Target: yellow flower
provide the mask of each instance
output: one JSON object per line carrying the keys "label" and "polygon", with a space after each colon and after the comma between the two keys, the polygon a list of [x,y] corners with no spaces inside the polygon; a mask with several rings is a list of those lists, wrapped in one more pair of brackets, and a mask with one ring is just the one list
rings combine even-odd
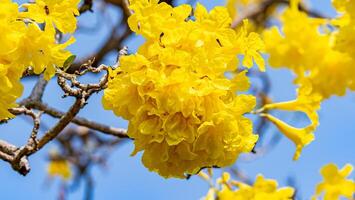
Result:
{"label": "yellow flower", "polygon": [[194,11],[195,20],[188,18],[191,13],[192,9],[188,4],[172,8],[169,4],[146,0],[138,1],[131,0],[130,7],[134,12],[128,20],[129,25],[133,31],[144,36],[147,40],[139,49],[137,54],[120,57],[120,67],[111,71],[108,86],[104,93],[103,102],[104,108],[113,110],[116,115],[121,116],[129,121],[128,135],[134,139],[135,149],[133,155],[143,150],[142,162],[149,170],[154,171],[165,177],[176,177],[183,178],[188,174],[196,174],[202,167],[225,166],[234,163],[240,153],[250,152],[258,138],[252,131],[252,122],[243,115],[251,112],[256,103],[255,96],[238,94],[235,92],[247,90],[250,82],[243,71],[229,79],[225,76],[226,72],[235,71],[238,65],[237,54],[247,54],[247,60],[257,57],[261,40],[244,32],[240,34],[230,28],[231,20],[225,8],[219,6],[209,12],[199,3]]}
{"label": "yellow flower", "polygon": [[323,192],[324,194],[323,200],[337,200],[341,198],[342,197],[344,197],[350,200],[353,199],[353,195],[355,194],[355,182],[352,180],[346,178],[352,173],[353,169],[352,165],[348,164],[346,164],[343,168],[339,170],[337,166],[334,164],[328,164],[322,168],[320,172],[324,178],[323,182],[319,183],[316,188],[316,194],[317,195],[312,198],[315,199],[321,195]]}
{"label": "yellow flower", "polygon": [[44,73],[46,80],[50,79],[55,73],[56,67],[62,67],[66,59],[72,55],[69,51],[65,50],[66,47],[74,42],[74,38],[69,39],[66,43],[62,44],[57,44],[55,40],[54,29],[50,28],[46,28],[43,32],[36,24],[30,23],[21,38],[17,48],[11,55],[13,58],[12,64],[16,66],[20,66],[24,69],[31,66],[36,74]]}
{"label": "yellow flower", "polygon": [[55,25],[56,28],[63,33],[73,33],[76,29],[76,25],[77,21],[75,17],[79,15],[78,6],[81,0],[36,0],[34,4],[27,4],[23,5],[29,10],[26,12],[22,13],[22,17],[28,18],[32,19],[38,23],[46,23],[46,25],[51,26]]}
{"label": "yellow flower", "polygon": [[[290,111],[300,111],[306,113],[311,122],[309,126],[302,128],[296,128],[289,125],[269,114],[261,114],[277,126],[281,132],[295,143],[296,147],[295,160],[299,158],[302,148],[310,143],[314,138],[313,132],[318,125],[318,117],[316,112],[319,108],[321,101],[335,95],[344,96],[348,88],[349,89],[355,90],[355,79],[354,60],[351,56],[351,50],[349,55],[346,49],[341,47],[339,41],[347,41],[342,44],[351,46],[351,39],[348,40],[344,37],[350,37],[349,32],[343,37],[342,35],[346,30],[341,27],[339,33],[332,34],[319,31],[327,21],[321,19],[311,18],[305,13],[298,10],[298,0],[294,0],[281,17],[282,26],[281,34],[276,27],[265,31],[263,35],[266,43],[266,50],[270,55],[270,64],[274,67],[286,67],[291,69],[297,76],[294,82],[300,86],[297,100],[288,102],[276,103],[267,105],[261,110],[278,109]],[[337,7],[343,10],[345,4],[337,2]],[[351,5],[347,5],[347,9],[352,9]],[[311,41],[313,45],[304,45]],[[344,20],[340,23],[338,20],[338,24],[345,24]]]}
{"label": "yellow flower", "polygon": [[[280,33],[277,27],[272,27],[271,29],[264,31],[264,38],[266,45],[266,50],[270,55],[270,64],[274,67],[287,67],[293,70],[297,73],[302,73],[307,70],[318,67],[318,62],[324,57],[324,53],[329,47],[329,36],[319,33],[319,26],[325,23],[325,21],[317,18],[311,18],[305,13],[298,10],[298,6],[294,4],[298,1],[292,1],[294,6],[289,8],[282,14],[281,19],[282,27],[281,31],[283,34]],[[306,45],[308,41],[312,41],[312,45]],[[301,30],[303,34],[299,34]]]}
{"label": "yellow flower", "polygon": [[242,26],[238,29],[237,30],[238,36],[236,40],[236,45],[234,46],[240,47],[242,51],[244,56],[243,65],[244,66],[249,68],[253,66],[253,61],[254,61],[261,71],[265,71],[265,65],[264,60],[260,54],[261,51],[265,50],[265,44],[257,33],[253,32],[249,34],[247,33],[248,25],[248,20],[244,20],[243,22],[243,26]]}
{"label": "yellow flower", "polygon": [[69,162],[67,160],[59,159],[57,160],[53,160],[49,162],[47,169],[47,171],[49,175],[55,177],[53,176],[57,176],[59,177],[63,180],[68,180],[72,177],[72,173]]}
{"label": "yellow flower", "polygon": [[[345,94],[347,89],[355,90],[355,80],[354,59],[352,58],[355,53],[352,47],[355,42],[353,36],[354,27],[346,22],[337,22],[342,24],[338,32],[332,33],[325,31],[321,31],[327,21],[323,19],[310,18],[306,13],[299,11],[297,4],[300,1],[292,1],[291,7],[286,10],[281,17],[282,27],[282,35],[276,27],[266,30],[263,35],[266,45],[266,50],[270,55],[270,64],[274,67],[286,67],[292,70],[296,73],[297,77],[295,82],[302,86],[302,80],[306,79],[312,86],[313,93],[319,93],[325,100],[333,95],[337,95],[341,96]],[[344,1],[340,4],[337,0],[337,7],[342,9],[345,4],[349,12],[355,5],[353,1]],[[311,41],[313,45],[304,45]]]}
{"label": "yellow flower", "polygon": [[[30,67],[37,74],[44,72],[45,78],[48,79],[54,75],[56,67],[62,67],[65,61],[72,54],[64,49],[75,40],[72,38],[63,44],[57,44],[55,40],[55,29],[51,26],[46,26],[44,31],[39,28],[39,25],[34,22],[26,22],[22,20],[23,16],[29,17],[34,16],[35,19],[40,14],[32,11],[24,13],[19,11],[19,5],[9,0],[0,0],[0,30],[2,30],[2,35],[0,39],[0,92],[3,94],[0,98],[0,120],[6,119],[14,117],[7,109],[17,106],[15,103],[17,98],[21,96],[23,89],[20,80],[24,71]],[[62,20],[67,20],[66,17],[62,18],[71,9],[65,9],[54,6],[58,12],[55,14]],[[69,0],[61,4],[66,5],[71,4]],[[31,11],[33,4],[32,4],[28,7]],[[76,19],[71,12],[72,18]],[[49,6],[50,10],[53,7]]]}
{"label": "yellow flower", "polygon": [[20,78],[16,72],[15,72],[8,66],[0,64],[0,93],[2,94],[0,97],[0,120],[1,120],[14,117],[8,110],[9,108],[13,108],[17,106],[16,102],[15,104],[17,98],[21,96],[23,89],[23,87],[20,82]]}
{"label": "yellow flower", "polygon": [[355,40],[353,36],[355,28],[355,5],[354,1],[344,0],[345,1],[335,0],[333,3],[336,8],[342,15],[333,21],[332,24],[338,27],[338,31],[334,34],[335,36],[334,48],[339,51],[340,51],[344,54],[348,54],[342,57],[342,59],[350,59],[347,57],[351,57],[352,59],[350,63],[346,65],[347,68],[343,70],[343,73],[347,75],[344,77],[342,82],[347,81],[351,90],[355,91],[355,71],[353,66],[355,62],[354,60],[355,52],[354,48],[352,48],[355,44]]}
{"label": "yellow flower", "polygon": [[221,185],[221,189],[217,188],[211,188],[208,194],[205,199],[211,200],[215,199],[222,200],[264,200],[268,199],[273,200],[289,200],[293,199],[294,191],[293,187],[286,187],[278,188],[278,184],[277,181],[270,179],[265,179],[262,175],[258,175],[253,185],[248,185],[248,184],[232,180],[230,180],[230,175],[227,173],[223,173],[223,177],[216,182]]}
{"label": "yellow flower", "polygon": [[18,39],[21,34],[21,32],[25,27],[24,23],[22,22],[17,21],[18,13],[18,5],[15,3],[13,3],[9,0],[0,0],[0,30],[2,30],[2,34],[0,38],[0,64],[8,64],[10,61],[10,57],[7,55],[16,49],[18,43]]}
{"label": "yellow flower", "polygon": [[311,122],[311,124],[303,128],[296,128],[291,126],[277,118],[269,114],[262,113],[261,116],[266,118],[276,125],[279,130],[296,145],[296,151],[293,158],[294,160],[298,159],[304,146],[308,145],[308,144],[314,140],[313,132],[317,127],[319,123],[317,111],[320,107],[322,99],[321,95],[313,92],[311,87],[309,83],[304,83],[301,87],[298,92],[298,98],[295,100],[284,102],[267,104],[261,109],[258,111],[261,112],[267,110],[277,109],[289,111],[298,111],[303,112],[307,115]]}

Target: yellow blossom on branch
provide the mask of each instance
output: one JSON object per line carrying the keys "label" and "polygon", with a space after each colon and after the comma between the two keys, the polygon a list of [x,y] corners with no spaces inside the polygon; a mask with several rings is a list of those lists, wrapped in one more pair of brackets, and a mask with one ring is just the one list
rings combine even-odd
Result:
{"label": "yellow blossom on branch", "polygon": [[[302,80],[306,79],[311,83],[313,92],[322,95],[323,98],[326,99],[333,95],[337,95],[341,96],[345,95],[347,89],[354,90],[355,75],[353,53],[352,55],[353,48],[344,48],[347,46],[351,47],[353,36],[351,32],[353,29],[341,26],[338,32],[332,33],[328,31],[324,31],[324,26],[330,22],[324,19],[312,18],[305,13],[299,10],[297,5],[299,1],[294,0],[289,8],[282,14],[281,19],[282,27],[280,31],[275,27],[265,31],[263,35],[266,45],[266,50],[270,55],[270,63],[273,68],[285,67],[291,69],[297,76],[295,83],[302,86]],[[311,41],[313,45],[304,45]],[[351,5],[347,5],[347,9],[351,9]],[[336,7],[340,9],[342,4]]]}
{"label": "yellow blossom on branch", "polygon": [[[250,112],[255,108],[256,101],[254,96],[237,94],[238,91],[245,91],[249,86],[249,80],[245,75],[246,71],[238,74],[231,79],[226,78],[225,73],[235,71],[239,62],[236,55],[246,55],[247,62],[246,67],[251,67],[253,60],[259,64],[263,64],[259,51],[262,47],[262,40],[255,34],[249,34],[243,30],[237,32],[230,28],[231,19],[226,9],[218,6],[209,12],[199,3],[193,11],[189,4],[175,7],[156,1],[131,1],[130,7],[134,13],[128,20],[129,25],[133,31],[144,36],[147,40],[139,49],[137,54],[120,57],[120,67],[111,71],[108,86],[104,93],[103,104],[106,109],[113,110],[116,115],[121,116],[129,121],[128,135],[134,139],[135,147],[133,155],[143,150],[142,162],[149,169],[156,172],[165,177],[176,177],[183,178],[189,174],[196,174],[202,167],[227,166],[234,163],[240,153],[251,151],[258,137],[253,134],[252,121],[243,115]],[[194,21],[189,17],[194,13]]]}
{"label": "yellow blossom on branch", "polygon": [[22,74],[22,67],[20,69],[10,65],[13,59],[10,54],[14,52],[19,42],[18,37],[22,34],[19,32],[25,28],[23,22],[17,22],[18,9],[19,9],[17,4],[12,2],[9,0],[0,0],[0,30],[3,30],[0,39],[0,90],[1,94],[0,99],[0,120],[7,119],[14,116],[7,110],[10,108],[16,107],[16,99],[22,95],[23,88],[19,81]]}
{"label": "yellow blossom on branch", "polygon": [[69,58],[72,54],[67,50],[64,49],[75,41],[74,37],[70,39],[65,43],[61,44],[57,44],[55,40],[55,33],[53,28],[47,27],[43,31],[39,28],[37,24],[30,23],[26,28],[23,35],[19,38],[20,42],[17,48],[11,55],[14,60],[11,64],[15,66],[19,66],[24,69],[29,66],[31,66],[36,74],[40,74],[44,72],[45,79],[50,79],[55,73],[56,67],[62,67],[67,58]]}
{"label": "yellow blossom on branch", "polygon": [[293,158],[294,160],[298,159],[303,148],[303,147],[307,145],[314,140],[314,135],[313,133],[319,124],[317,110],[321,109],[320,108],[320,104],[322,100],[322,96],[318,94],[313,92],[311,85],[304,80],[304,83],[298,91],[298,96],[296,100],[284,102],[275,103],[267,104],[257,112],[262,112],[267,110],[271,110],[275,109],[288,111],[293,112],[297,112],[297,111],[305,113],[309,119],[311,123],[307,126],[303,128],[296,128],[269,114],[261,113],[260,115],[266,118],[272,122],[280,131],[296,145],[296,151]]}
{"label": "yellow blossom on branch", "polygon": [[217,187],[210,189],[204,200],[217,200],[215,199],[222,200],[264,200],[268,199],[277,200],[289,200],[293,199],[293,197],[295,190],[291,187],[286,187],[278,188],[278,184],[277,181],[270,179],[266,179],[261,175],[257,175],[255,182],[251,185],[241,182],[230,179],[230,175],[228,173],[224,172],[221,178],[217,181],[218,183]]}
{"label": "yellow blossom on branch", "polygon": [[23,12],[21,16],[26,18],[30,18],[38,23],[46,23],[46,26],[51,26],[51,27],[55,25],[56,28],[63,33],[72,33],[76,30],[77,22],[76,18],[79,14],[78,7],[80,0],[36,0],[35,3],[27,4],[22,5],[28,9],[28,12]]}
{"label": "yellow blossom on branch", "polygon": [[[18,106],[14,103],[21,96],[23,89],[20,80],[24,72],[29,68],[37,74],[44,73],[45,79],[50,79],[55,73],[57,67],[62,67],[65,61],[72,55],[69,51],[65,50],[66,47],[74,42],[74,38],[71,38],[66,42],[60,45],[55,39],[56,32],[53,26],[46,26],[43,31],[37,23],[50,22],[56,23],[57,28],[64,32],[73,32],[76,28],[76,19],[74,14],[78,14],[77,7],[78,1],[43,1],[39,0],[36,4],[27,5],[29,10],[28,12],[21,12],[18,4],[8,0],[0,0],[0,30],[2,30],[2,35],[0,38],[0,91],[2,94],[0,98],[0,120],[8,119],[15,116],[9,113],[8,109]],[[43,21],[40,17],[48,8],[51,13]],[[35,7],[41,8],[43,10],[36,10]]]}
{"label": "yellow blossom on branch", "polygon": [[[296,128],[289,125],[269,114],[260,115],[268,119],[278,127],[280,131],[295,143],[297,149],[295,154],[294,159],[298,158],[303,147],[311,142],[314,138],[313,132],[318,125],[318,117],[316,111],[319,109],[321,101],[335,95],[343,96],[348,89],[354,89],[355,75],[354,60],[351,55],[344,49],[340,48],[338,40],[341,34],[341,27],[339,33],[332,33],[329,31],[325,31],[324,27],[329,21],[322,19],[312,18],[298,9],[299,0],[294,0],[290,2],[290,7],[285,10],[281,16],[282,27],[279,31],[277,26],[263,32],[263,34],[266,45],[266,50],[270,55],[270,63],[273,68],[286,67],[293,71],[296,75],[295,84],[299,85],[298,98],[293,101],[269,104],[264,106],[261,110],[279,109],[290,111],[298,111],[305,112],[312,123],[308,126],[303,128]],[[336,7],[343,10],[347,4],[347,9],[351,9],[350,3],[343,3],[336,2]],[[311,41],[313,45],[304,45]],[[347,41],[345,38],[340,41]],[[345,24],[345,22],[339,23],[340,24]]]}
{"label": "yellow blossom on branch", "polygon": [[1,92],[0,101],[0,120],[1,120],[14,117],[8,110],[9,109],[17,106],[16,102],[17,98],[21,96],[23,89],[23,87],[19,81],[20,77],[8,66],[0,64],[0,94]]}

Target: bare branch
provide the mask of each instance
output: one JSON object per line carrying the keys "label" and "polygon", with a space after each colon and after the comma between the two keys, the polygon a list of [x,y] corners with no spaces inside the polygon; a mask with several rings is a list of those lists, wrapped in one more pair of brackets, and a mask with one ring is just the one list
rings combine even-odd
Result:
{"label": "bare branch", "polygon": [[0,151],[0,158],[5,161],[10,162],[11,162],[13,157],[5,153]]}
{"label": "bare branch", "polygon": [[31,93],[30,98],[32,98],[32,100],[37,101],[41,101],[44,93],[45,88],[48,83],[48,81],[44,79],[44,75],[42,73],[39,78],[37,83],[36,84]]}
{"label": "bare branch", "polygon": [[42,99],[44,92],[46,85],[47,87],[48,81],[45,80],[43,75],[44,74],[40,75],[36,84],[32,90],[30,95],[19,103],[21,105],[25,105],[29,103],[29,102],[36,101],[42,101]]}
{"label": "bare branch", "polygon": [[0,159],[1,159],[7,162],[11,165],[13,169],[23,175],[25,175],[30,171],[29,162],[26,156],[22,157],[19,161],[15,162],[14,161],[15,156],[19,149],[14,145],[2,140],[0,140]]}
{"label": "bare branch", "polygon": [[[56,137],[71,121],[85,104],[84,105],[85,101],[84,99],[77,98],[75,101],[75,102],[64,116],[62,116],[58,123],[48,131],[45,134],[38,142],[38,147],[37,149],[39,150],[45,146],[43,145],[45,145]],[[30,154],[29,155],[33,154],[36,150],[31,150]]]}
{"label": "bare branch", "polygon": [[[120,138],[128,138],[127,134],[125,129],[117,128],[112,127],[105,125],[80,117],[74,117],[71,122],[76,124],[80,126],[83,126],[89,128],[93,130],[99,131],[105,134],[111,135]],[[38,102],[34,102],[36,103],[32,104],[33,108],[40,110],[49,115],[56,118],[62,118],[65,113],[58,110],[47,105],[43,103]]]}
{"label": "bare branch", "polygon": [[[128,7],[127,1],[123,0],[112,0],[114,1],[109,1],[109,2],[119,6],[122,10],[124,15],[122,20],[114,26],[113,27],[110,34],[108,38],[97,52],[93,53],[92,55],[87,58],[83,59],[86,61],[87,60],[95,60],[92,64],[94,67],[99,65],[107,54],[114,50],[117,50],[123,46],[122,44],[124,40],[126,40],[132,33],[132,32],[129,27],[128,28],[127,21],[128,17],[132,14]],[[66,71],[69,73],[74,73],[79,68],[80,68],[82,62],[78,62],[80,63],[75,63]],[[118,30],[122,30],[121,33],[118,33]]]}
{"label": "bare branch", "polygon": [[[264,15],[270,7],[276,4],[289,4],[289,0],[264,0],[263,2],[247,7],[244,12],[243,12],[238,16],[234,19],[231,25],[232,28],[236,28],[244,19],[257,19],[259,15]],[[310,16],[312,17],[323,18],[330,18],[328,17],[315,11],[311,10],[304,5],[300,3],[299,8],[300,10],[306,13]]]}
{"label": "bare branch", "polygon": [[[32,92],[32,95],[20,103],[23,107],[15,108],[9,110],[12,114],[17,115],[23,114],[32,117],[34,125],[29,139],[26,144],[19,148],[6,142],[0,141],[0,158],[10,163],[13,168],[24,176],[30,171],[29,163],[27,157],[38,151],[59,135],[62,131],[75,117],[86,104],[86,102],[93,93],[101,91],[106,87],[108,79],[108,66],[101,66],[97,68],[93,68],[90,63],[82,67],[84,68],[81,72],[81,68],[76,73],[76,75],[71,75],[57,69],[58,83],[66,94],[75,97],[75,102],[66,113],[56,113],[60,120],[50,129],[45,133],[43,137],[37,140],[37,135],[40,125],[40,113],[38,114],[34,113],[31,109],[34,105],[42,103],[41,99],[47,82],[41,77]],[[77,81],[77,76],[83,75],[88,72],[98,73],[105,70],[107,72],[100,80],[98,84],[82,84]],[[109,128],[98,126],[95,127],[109,132],[114,130]],[[92,123],[87,120],[80,120],[85,124]],[[71,81],[71,85],[67,84]]]}
{"label": "bare branch", "polygon": [[5,141],[1,140],[0,141],[0,152],[6,153],[7,154],[11,156],[15,155],[14,154],[14,151],[15,153],[18,149],[17,147]]}

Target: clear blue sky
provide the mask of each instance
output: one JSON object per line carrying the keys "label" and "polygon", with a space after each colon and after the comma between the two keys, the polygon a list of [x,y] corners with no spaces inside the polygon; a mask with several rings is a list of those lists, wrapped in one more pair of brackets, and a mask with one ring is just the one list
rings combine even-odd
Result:
{"label": "clear blue sky", "polygon": [[[354,124],[355,106],[355,93],[351,93],[341,98],[335,97],[323,103],[320,113],[320,126],[316,132],[316,139],[312,144],[305,148],[300,159],[295,163],[292,158],[295,148],[291,142],[283,137],[278,145],[268,154],[264,157],[251,162],[239,160],[238,165],[251,177],[255,177],[256,174],[261,173],[267,177],[277,179],[281,185],[285,185],[288,177],[293,177],[296,181],[302,199],[308,199],[313,193],[315,184],[321,180],[319,170],[323,165],[332,162],[342,166],[346,163],[355,164],[355,128]],[[164,179],[154,173],[149,172],[141,163],[140,156],[130,157],[129,155],[133,148],[132,144],[127,143],[114,151],[109,160],[109,168],[104,170],[94,168],[92,172],[96,178],[95,199],[102,200],[120,199],[189,200],[198,200],[209,190],[207,184],[198,177],[193,177],[189,180]],[[58,186],[57,181],[50,185],[46,184],[45,160],[48,150],[55,145],[50,145],[29,159],[33,169],[27,177],[23,177],[14,172],[7,163],[0,161],[0,199],[56,199]],[[294,95],[294,87],[292,83],[292,76],[287,70],[275,70],[268,68],[267,72],[272,80],[272,89],[271,94],[274,100],[279,101],[292,99]],[[98,47],[105,39],[109,26],[101,25],[98,31],[88,34],[76,33],[77,43],[70,47],[74,54],[81,56],[87,55]],[[126,127],[127,123],[116,117],[110,112],[103,110],[101,106],[101,93],[90,99],[89,105],[81,111],[80,115],[117,127]],[[8,140],[18,145],[25,142],[31,127],[22,117],[12,121],[6,125],[1,127],[0,138]],[[46,90],[45,101],[54,105],[62,110],[66,110],[70,104],[72,99],[61,99],[62,92],[56,85],[56,81],[52,81]],[[318,10],[330,15],[335,15],[328,0],[313,0],[311,6]],[[98,20],[91,13],[80,17],[79,24],[88,26]],[[133,38],[127,42],[131,52],[134,52],[138,45],[142,42],[142,38]],[[75,200],[82,199],[83,192],[80,190],[71,194],[69,199]],[[31,79],[23,82],[28,90],[35,83]],[[210,8],[216,5],[215,1],[206,1],[200,1]],[[118,19],[111,11],[107,13],[114,22]],[[114,56],[109,56],[105,62],[110,65]],[[47,125],[54,123],[53,119],[46,117]],[[273,127],[267,134],[279,134]],[[220,1],[220,6],[224,2]]]}

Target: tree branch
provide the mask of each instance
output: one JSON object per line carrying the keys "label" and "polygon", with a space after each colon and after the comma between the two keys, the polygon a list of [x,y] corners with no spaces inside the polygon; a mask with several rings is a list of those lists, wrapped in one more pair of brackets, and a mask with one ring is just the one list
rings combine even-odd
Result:
{"label": "tree branch", "polygon": [[[87,101],[92,94],[100,91],[107,87],[108,77],[108,66],[102,65],[96,68],[92,66],[93,60],[91,60],[79,67],[73,74],[69,74],[59,69],[56,71],[57,81],[59,85],[65,93],[64,97],[69,96],[75,97],[75,101],[68,111],[64,113],[51,108],[42,102],[42,96],[47,82],[41,76],[33,89],[31,95],[19,104],[24,107],[9,109],[12,114],[17,115],[23,114],[32,117],[33,121],[33,128],[29,139],[26,144],[19,148],[4,141],[0,141],[0,159],[1,159],[11,164],[12,168],[20,173],[20,174],[25,175],[30,171],[29,163],[27,157],[33,154],[41,149],[60,134],[69,123],[73,122],[83,126],[87,126],[90,128],[121,138],[128,138],[124,129],[116,129],[87,120],[83,118],[74,118],[87,103]],[[40,117],[42,112],[48,113],[50,115],[60,119],[56,124],[43,135],[44,136],[37,141],[37,134],[40,127]],[[85,84],[80,83],[77,78],[89,72],[98,73],[105,70],[106,74],[97,83]],[[31,109],[34,108],[41,111],[37,114]]]}
{"label": "tree branch", "polygon": [[[237,16],[233,21],[231,25],[232,28],[236,28],[244,19],[253,19],[253,20],[257,19],[259,15],[265,14],[270,7],[276,4],[289,4],[289,0],[265,0],[253,6],[246,7],[246,11],[242,12],[241,15]],[[312,17],[323,18],[328,18],[328,17],[322,14],[315,11],[311,10],[304,5],[303,4],[299,4],[299,9],[307,14]]]}
{"label": "tree branch", "polygon": [[[120,138],[128,138],[127,134],[125,129],[117,128],[112,127],[105,125],[80,117],[74,117],[71,122],[80,126],[83,126],[89,128],[93,130],[99,131],[105,134],[111,135]],[[45,104],[40,102],[35,102],[32,104],[33,108],[37,109],[53,117],[57,118],[61,118],[65,113],[60,111]]]}

